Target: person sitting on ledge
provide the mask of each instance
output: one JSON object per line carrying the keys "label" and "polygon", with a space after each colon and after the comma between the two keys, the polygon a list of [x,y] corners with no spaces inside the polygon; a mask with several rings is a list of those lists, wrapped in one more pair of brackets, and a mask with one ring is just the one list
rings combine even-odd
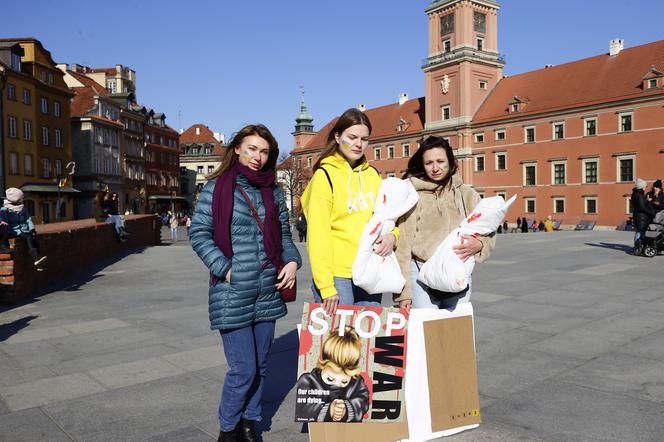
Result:
{"label": "person sitting on ledge", "polygon": [[24,237],[28,247],[28,251],[34,262],[34,265],[39,272],[44,270],[43,265],[47,257],[45,256],[39,256],[38,245],[37,245],[35,228],[28,211],[23,202],[24,194],[19,188],[8,188],[5,192],[4,204],[0,211],[0,235],[1,247],[0,252],[9,253],[9,243],[8,239],[11,237]]}

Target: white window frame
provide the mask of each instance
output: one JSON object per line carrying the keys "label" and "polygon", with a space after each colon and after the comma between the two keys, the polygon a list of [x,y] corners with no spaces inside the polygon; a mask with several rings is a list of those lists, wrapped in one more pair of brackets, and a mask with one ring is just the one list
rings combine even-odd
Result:
{"label": "white window frame", "polygon": [[26,119],[24,121],[23,136],[24,140],[32,140],[32,128],[31,121]]}
{"label": "white window frame", "polygon": [[488,81],[486,80],[479,80],[479,89],[482,90],[488,90]]}
{"label": "white window frame", "polygon": [[[445,105],[441,106],[441,120],[443,121],[447,121],[451,119],[451,106],[449,105]],[[447,109],[448,116],[449,117],[445,118],[445,112]]]}
{"label": "white window frame", "polygon": [[627,196],[629,197],[625,197],[625,214],[628,215],[632,214],[632,212],[630,209],[631,197]]}
{"label": "white window frame", "polygon": [[[637,175],[636,164],[636,155],[633,154],[629,155],[621,155],[616,157],[616,182],[621,183],[629,183],[634,181]],[[628,160],[629,158],[632,162],[632,175],[631,179],[623,181],[621,180],[620,165],[621,160]]]}
{"label": "white window frame", "polygon": [[[598,184],[600,181],[600,163],[599,158],[585,158],[587,159],[582,159],[582,183],[585,184]],[[586,164],[588,163],[596,163],[597,178],[597,182],[588,182],[587,180],[586,169]]]}
{"label": "white window frame", "polygon": [[[442,43],[443,53],[448,53],[452,51],[451,38],[445,38]],[[446,47],[449,46],[449,49]]]}
{"label": "white window frame", "polygon": [[512,104],[511,105],[511,112],[518,112],[519,110],[519,105],[518,103],[514,103]]}
{"label": "white window frame", "polygon": [[648,82],[648,89],[653,89],[658,87],[657,84],[657,79],[655,78],[653,79],[649,79]]}
{"label": "white window frame", "polygon": [[385,175],[389,178],[394,178],[396,177],[396,173],[394,172],[389,172]]}
{"label": "white window frame", "polygon": [[55,129],[55,147],[62,147],[62,139],[61,130],[59,129]]}
{"label": "white window frame", "polygon": [[60,159],[55,159],[54,162],[54,168],[56,177],[59,176],[61,177],[62,175],[62,160]]}
{"label": "white window frame", "polygon": [[32,155],[30,154],[24,154],[24,175],[28,176],[32,176],[33,174],[32,159]]}
{"label": "white window frame", "polygon": [[307,167],[310,168],[313,166],[313,158],[312,156],[308,156],[307,159]]}
{"label": "white window frame", "polygon": [[481,37],[477,37],[476,40],[476,46],[477,50],[482,51],[484,50],[484,43],[485,39]]}
{"label": "white window frame", "polygon": [[44,97],[40,97],[40,109],[41,113],[47,115],[48,113],[48,99]]}
{"label": "white window frame", "polygon": [[60,117],[61,115],[61,109],[60,102],[56,101],[54,101],[54,116],[56,117]]}
{"label": "white window frame", "polygon": [[[563,121],[558,121],[560,122],[556,122],[552,123],[552,140],[564,140],[565,138],[565,122]],[[557,137],[556,131],[556,127],[559,127],[557,126],[562,126],[562,135],[561,137]]]}
{"label": "white window frame", "polygon": [[377,160],[381,160],[381,148],[379,147],[375,147],[374,150],[374,159]]}
{"label": "white window frame", "polygon": [[394,159],[395,157],[395,146],[393,145],[388,145],[387,148],[387,159]]}
{"label": "white window frame", "polygon": [[[505,141],[506,139],[506,131],[505,129],[495,130],[495,140],[498,141]],[[500,134],[502,134],[502,138],[499,137]]]}
{"label": "white window frame", "polygon": [[[593,136],[597,136],[598,132],[598,118],[596,117],[586,117],[588,118],[584,118],[584,136],[588,137]],[[594,121],[595,123],[595,133],[593,134],[589,134],[588,127],[588,122],[590,121]]]}
{"label": "white window frame", "polygon": [[[496,152],[494,157],[495,165],[495,169],[496,171],[507,170],[507,153],[505,152]],[[499,168],[499,163],[498,159],[500,155],[504,157],[504,168]]]}
{"label": "white window frame", "polygon": [[[551,185],[566,185],[568,180],[567,179],[568,174],[567,173],[568,168],[567,167],[567,160],[561,160],[557,161],[552,161],[551,164]],[[556,183],[555,180],[555,167],[558,165],[562,165],[564,168],[564,178],[563,183]]]}
{"label": "white window frame", "polygon": [[[522,184],[524,187],[537,186],[538,178],[537,166],[537,162],[524,162],[522,166]],[[526,174],[527,167],[531,167],[530,166],[534,167],[535,172],[535,176],[534,183],[532,184],[527,184],[527,172]]]}
{"label": "white window frame", "polygon": [[7,96],[8,100],[16,101],[17,100],[16,93],[16,86],[13,84],[7,84]]}
{"label": "white window frame", "polygon": [[[553,204],[552,208],[552,212],[555,214],[562,214],[566,213],[566,198],[564,197],[555,197],[551,199]],[[558,211],[556,205],[558,201],[562,201],[563,205],[563,210],[562,212]]]}
{"label": "white window frame", "polygon": [[23,88],[23,103],[28,105],[31,104],[31,92],[29,89],[25,88]]}
{"label": "white window frame", "polygon": [[[16,117],[12,116],[8,116],[8,136],[11,138],[16,138],[18,137],[17,130],[17,121]],[[1,133],[0,136],[2,135]]]}
{"label": "white window frame", "polygon": [[[484,154],[479,154],[481,155],[475,155],[474,158],[474,171],[477,172],[481,172],[486,171],[486,159]],[[480,170],[478,166],[479,165],[479,161],[480,157],[482,160],[482,169]]]}
{"label": "white window frame", "polygon": [[[524,129],[524,143],[527,144],[535,143],[536,141],[536,127],[532,125],[530,126],[525,126]],[[528,141],[528,131],[532,129],[533,131],[533,141]]]}
{"label": "white window frame", "polygon": [[[592,197],[584,197],[584,213],[594,215],[598,214],[598,197],[594,196]],[[589,212],[588,207],[588,202],[590,201],[594,201],[595,203],[595,212]]]}
{"label": "white window frame", "polygon": [[410,157],[410,143],[404,143],[406,144],[402,144],[402,154],[404,158],[406,158]]}
{"label": "white window frame", "polygon": [[41,129],[41,145],[44,146],[48,146],[49,144],[49,130],[47,126],[42,126]]}
{"label": "white window frame", "polygon": [[[618,122],[618,132],[621,133],[633,132],[634,130],[634,113],[630,111],[628,112],[622,112],[617,115],[619,115]],[[624,130],[622,129],[623,125],[623,118],[629,116],[630,118],[630,130]]]}
{"label": "white window frame", "polygon": [[[474,134],[474,140],[476,144],[484,143],[485,139],[484,134],[483,132],[479,133]],[[481,140],[480,138],[481,136]]]}
{"label": "white window frame", "polygon": [[[537,209],[537,207],[536,198],[524,198],[524,213],[528,214],[532,213],[532,214],[536,213]],[[529,201],[533,203],[533,210],[531,211],[528,210],[528,205]]]}
{"label": "white window frame", "polygon": [[50,178],[50,160],[47,158],[43,158],[42,161],[42,177],[45,178]]}
{"label": "white window frame", "polygon": [[18,153],[16,152],[9,152],[9,173],[13,175],[18,175],[19,173],[19,166]]}

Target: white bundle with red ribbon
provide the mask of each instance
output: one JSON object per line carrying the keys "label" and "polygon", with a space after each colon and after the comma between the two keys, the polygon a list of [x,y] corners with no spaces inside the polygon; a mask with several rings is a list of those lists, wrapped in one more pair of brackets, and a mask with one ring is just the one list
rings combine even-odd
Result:
{"label": "white bundle with red ribbon", "polygon": [[468,235],[475,237],[488,235],[496,231],[498,227],[502,222],[508,209],[517,197],[515,195],[506,202],[501,195],[482,199],[473,210],[460,224],[456,229],[452,231],[438,247],[432,257],[427,260],[420,270],[418,280],[433,289],[450,293],[457,293],[465,290],[469,283],[469,279],[475,264],[475,257],[470,257],[464,263],[453,250],[454,246],[463,244],[464,240],[463,236]]}
{"label": "white bundle with red ribbon", "polygon": [[374,212],[372,217],[366,225],[360,238],[358,250],[352,269],[352,277],[354,284],[362,288],[371,294],[376,293],[400,293],[405,285],[405,280],[402,275],[395,254],[391,252],[387,257],[382,257],[374,252],[374,244],[377,238],[393,230],[398,218],[410,210],[417,202],[419,198],[416,190],[410,182],[396,178],[388,178],[382,181],[374,207]]}

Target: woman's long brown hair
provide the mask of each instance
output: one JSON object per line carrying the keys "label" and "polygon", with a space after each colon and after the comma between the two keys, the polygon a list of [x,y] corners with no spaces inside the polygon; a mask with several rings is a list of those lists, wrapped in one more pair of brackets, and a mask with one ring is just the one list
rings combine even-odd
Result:
{"label": "woman's long brown hair", "polygon": [[261,124],[252,124],[244,127],[234,135],[231,141],[227,147],[221,165],[213,172],[206,176],[206,180],[211,180],[216,179],[232,167],[238,161],[238,155],[234,149],[241,144],[245,137],[252,135],[258,136],[266,140],[269,146],[269,153],[267,161],[261,170],[265,171],[270,170],[275,170],[277,159],[279,154],[278,143],[267,127]]}
{"label": "woman's long brown hair", "polygon": [[[454,155],[453,150],[448,141],[441,137],[434,136],[430,136],[421,143],[418,149],[409,160],[407,170],[403,177],[404,179],[412,176],[426,181],[439,184],[435,191],[440,191],[446,187],[451,181],[453,176],[457,171],[458,167],[456,159]],[[427,151],[436,148],[441,148],[445,150],[447,156],[449,167],[448,172],[441,181],[432,181],[425,172],[423,155]]]}

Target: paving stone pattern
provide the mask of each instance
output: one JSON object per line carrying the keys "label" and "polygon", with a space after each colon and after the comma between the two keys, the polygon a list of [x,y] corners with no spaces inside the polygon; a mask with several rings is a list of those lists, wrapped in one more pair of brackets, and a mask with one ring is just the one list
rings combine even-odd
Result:
{"label": "paving stone pattern", "polygon": [[[478,429],[447,438],[452,441],[662,441],[664,436],[664,291],[662,287],[663,255],[651,259],[629,256],[630,233],[598,231],[513,234],[500,235],[493,257],[475,269],[473,301],[476,314],[476,341],[483,424]],[[218,435],[217,406],[226,366],[218,333],[209,330],[207,311],[207,273],[180,231],[180,242],[145,249],[63,283],[53,292],[19,306],[0,307],[0,441],[214,441]],[[310,300],[311,275],[307,263],[298,275],[298,302],[290,305],[288,316],[279,321],[270,359],[261,431],[265,441],[307,441],[306,429],[292,421],[298,344],[295,328],[304,301]]]}

